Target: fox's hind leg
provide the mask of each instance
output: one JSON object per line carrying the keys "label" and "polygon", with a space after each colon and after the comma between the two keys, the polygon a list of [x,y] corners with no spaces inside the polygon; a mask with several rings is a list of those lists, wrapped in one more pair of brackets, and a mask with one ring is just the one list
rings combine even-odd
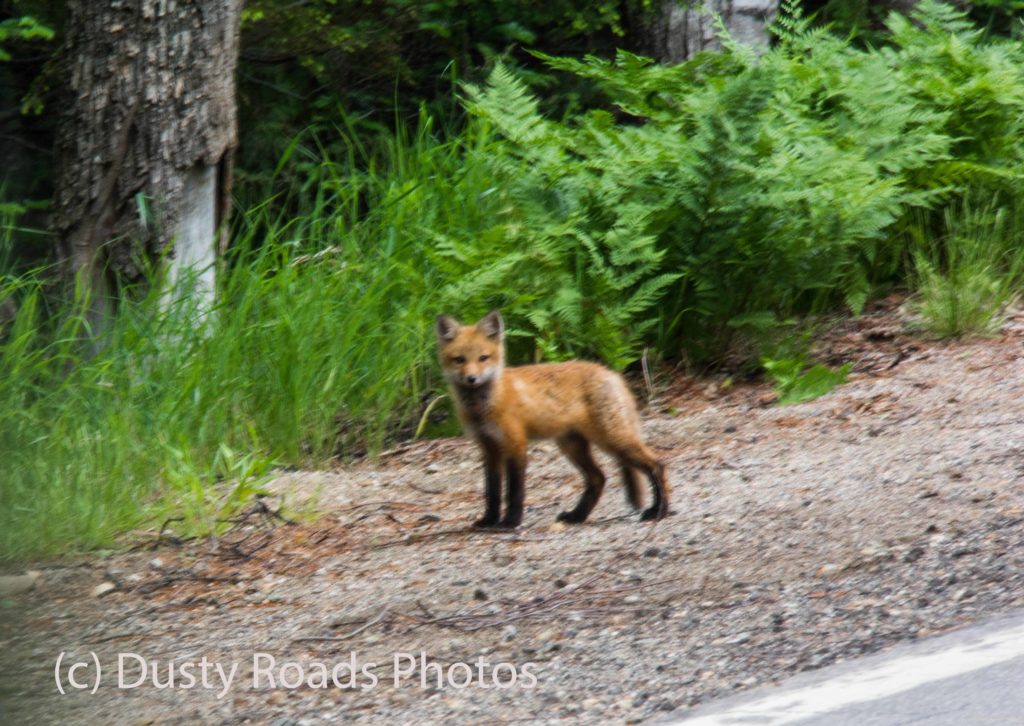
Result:
{"label": "fox's hind leg", "polygon": [[668,497],[664,466],[643,443],[638,440],[630,446],[617,448],[614,453],[624,467],[630,466],[640,470],[647,476],[650,482],[653,498],[651,506],[642,513],[641,520],[660,520],[668,514]]}
{"label": "fox's hind leg", "polygon": [[620,462],[620,466],[622,482],[625,490],[627,501],[633,509],[638,510],[642,508],[642,492],[635,468],[624,462]]}
{"label": "fox's hind leg", "polygon": [[572,432],[557,439],[557,443],[562,452],[566,455],[581,472],[584,478],[585,488],[576,506],[573,510],[561,512],[557,517],[558,521],[570,523],[583,523],[588,517],[600,498],[605,484],[605,476],[594,460],[590,448],[590,443],[580,433]]}

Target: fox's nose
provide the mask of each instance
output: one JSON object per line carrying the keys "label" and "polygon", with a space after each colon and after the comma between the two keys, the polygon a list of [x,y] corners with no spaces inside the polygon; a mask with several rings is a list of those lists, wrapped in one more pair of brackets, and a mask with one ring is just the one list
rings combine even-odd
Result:
{"label": "fox's nose", "polygon": [[466,377],[466,379],[467,383],[471,384],[475,384],[477,381],[478,377],[474,375],[470,375]]}

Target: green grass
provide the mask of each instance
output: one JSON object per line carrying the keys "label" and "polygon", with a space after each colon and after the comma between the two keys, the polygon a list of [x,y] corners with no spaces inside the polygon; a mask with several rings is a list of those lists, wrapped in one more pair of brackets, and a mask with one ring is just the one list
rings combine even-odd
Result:
{"label": "green grass", "polygon": [[[3,487],[0,491],[0,553],[7,557],[51,550],[68,543],[89,547],[108,542],[113,535],[148,518],[188,512],[192,528],[206,529],[211,512],[224,507],[207,487],[218,479],[252,481],[275,460],[298,465],[321,463],[332,456],[376,446],[414,419],[427,380],[429,300],[413,300],[402,268],[383,259],[333,259],[299,266],[278,255],[260,254],[228,273],[223,301],[202,321],[186,304],[164,311],[149,297],[120,311],[104,350],[89,358],[82,318],[72,313],[55,330],[48,325],[42,310],[43,293],[34,281],[22,282],[20,310],[5,343],[0,368],[0,448],[7,452]],[[255,460],[238,464],[234,451],[244,452]]]}
{"label": "green grass", "polygon": [[[424,403],[434,389],[432,321],[440,305],[439,283],[422,253],[424,229],[447,224],[470,224],[462,195],[450,189],[452,149],[425,136],[373,151],[379,171],[366,171],[370,164],[314,162],[315,145],[295,146],[295,154],[306,154],[316,178],[302,198],[251,210],[240,220],[236,249],[220,272],[219,303],[201,316],[185,295],[171,307],[161,307],[156,283],[148,295],[121,303],[101,351],[90,356],[83,301],[57,305],[42,272],[0,277],[0,299],[17,301],[17,316],[0,327],[0,451],[4,451],[4,472],[0,492],[0,560],[103,545],[128,528],[183,514],[188,532],[204,532],[233,499],[214,483],[254,490],[271,463],[316,466],[334,457],[379,448],[388,438],[412,432]],[[290,217],[279,212],[292,201],[299,205]],[[370,205],[371,214],[354,211]]]}
{"label": "green grass", "polygon": [[1018,199],[1015,205],[999,205],[993,199],[985,204],[962,203],[945,209],[939,234],[930,234],[927,226],[921,225],[916,228],[910,248],[913,261],[912,285],[914,289],[913,308],[927,332],[941,338],[991,334],[999,328],[1005,307],[1019,297],[1024,285],[1024,206]]}

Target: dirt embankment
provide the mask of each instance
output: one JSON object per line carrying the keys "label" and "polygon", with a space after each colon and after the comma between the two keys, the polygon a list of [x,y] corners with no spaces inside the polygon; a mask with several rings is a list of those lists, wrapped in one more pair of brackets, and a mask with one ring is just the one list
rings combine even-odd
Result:
{"label": "dirt embankment", "polygon": [[[524,527],[512,534],[468,531],[481,506],[479,465],[473,446],[458,439],[418,443],[385,459],[336,471],[286,473],[273,485],[292,501],[318,489],[322,520],[288,527],[256,513],[217,542],[165,545],[77,563],[45,565],[37,589],[7,601],[0,631],[0,719],[7,723],[459,723],[636,723],[682,707],[1024,605],[1024,324],[1012,321],[998,340],[938,345],[911,340],[885,315],[848,324],[828,339],[825,354],[858,362],[850,382],[817,401],[783,408],[768,406],[766,386],[719,390],[707,381],[674,387],[646,411],[645,431],[670,468],[673,516],[655,525],[638,523],[613,480],[588,525],[567,528],[554,519],[579,493],[578,476],[550,444],[531,449]],[[53,665],[64,650],[63,667],[96,654],[103,672],[98,689],[57,694]],[[166,680],[171,662],[177,670],[174,688],[156,688]],[[117,588],[98,598],[89,593],[103,581]],[[92,677],[91,665],[77,672],[79,681]],[[332,687],[333,674],[354,688]]]}

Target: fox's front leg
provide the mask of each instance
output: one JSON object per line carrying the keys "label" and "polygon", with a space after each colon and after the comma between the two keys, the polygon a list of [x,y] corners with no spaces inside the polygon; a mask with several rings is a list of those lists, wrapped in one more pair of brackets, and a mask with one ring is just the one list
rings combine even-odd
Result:
{"label": "fox's front leg", "polygon": [[507,505],[505,516],[501,521],[501,526],[507,528],[514,528],[519,526],[522,520],[525,495],[525,478],[527,446],[525,432],[513,431],[507,432],[505,444],[506,452],[506,471]]}
{"label": "fox's front leg", "polygon": [[485,502],[485,509],[484,516],[475,522],[474,526],[478,528],[488,528],[497,526],[500,518],[501,492],[502,481],[501,468],[502,458],[500,450],[491,441],[480,441],[483,453],[485,476],[484,490]]}

